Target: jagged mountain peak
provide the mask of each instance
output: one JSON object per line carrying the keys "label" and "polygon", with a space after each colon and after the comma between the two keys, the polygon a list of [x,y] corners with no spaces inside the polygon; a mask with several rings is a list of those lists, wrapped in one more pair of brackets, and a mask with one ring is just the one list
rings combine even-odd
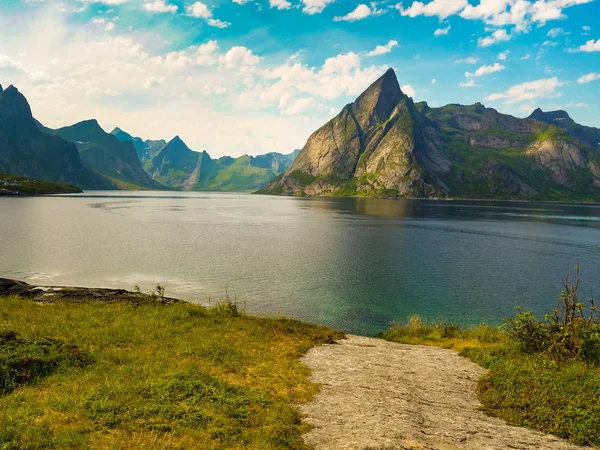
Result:
{"label": "jagged mountain peak", "polygon": [[0,126],[5,128],[14,134],[28,134],[33,135],[38,131],[28,102],[24,95],[20,93],[16,87],[12,85],[0,92]]}
{"label": "jagged mountain peak", "polygon": [[356,100],[352,105],[353,112],[363,127],[367,122],[371,122],[375,119],[380,121],[389,116],[395,107],[405,96],[401,90],[394,70],[390,68],[378,79],[367,88]]}

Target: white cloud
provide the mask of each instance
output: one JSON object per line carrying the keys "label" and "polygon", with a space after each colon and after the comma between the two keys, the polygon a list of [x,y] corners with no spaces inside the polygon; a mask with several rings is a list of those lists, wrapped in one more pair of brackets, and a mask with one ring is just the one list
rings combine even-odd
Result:
{"label": "white cloud", "polygon": [[298,99],[292,103],[289,107],[282,109],[282,113],[286,115],[296,115],[304,113],[308,111],[314,103],[314,98],[310,97],[307,97]]}
{"label": "white cloud", "polygon": [[143,8],[147,10],[147,11],[163,13],[175,13],[178,11],[178,7],[175,5],[170,5],[165,2],[165,0],[156,0],[148,2],[143,4]]}
{"label": "white cloud", "polygon": [[219,47],[217,41],[212,40],[198,46],[195,56],[196,57],[195,61],[197,65],[204,66],[210,66],[215,64],[218,60],[216,52]]}
{"label": "white cloud", "polygon": [[593,52],[600,51],[600,39],[599,39],[595,41],[593,39],[587,41],[586,44],[582,45],[576,49],[569,49],[570,52]]}
{"label": "white cloud", "polygon": [[432,84],[435,84],[437,81],[434,77],[431,81]]}
{"label": "white cloud", "polygon": [[327,5],[333,2],[335,0],[301,0],[304,5],[302,10],[304,13],[312,15],[313,14],[321,13]]}
{"label": "white cloud", "polygon": [[587,108],[589,105],[585,103],[581,102],[572,102],[567,104],[564,106],[568,108],[571,107],[580,107]]}
{"label": "white cloud", "polygon": [[531,25],[535,23],[542,27],[547,21],[566,18],[562,10],[578,4],[588,3],[594,0],[537,0],[533,1],[525,0],[480,0],[479,4],[466,6],[459,16],[469,20],[482,20],[488,25],[499,27],[511,25],[515,26],[516,31],[523,32],[529,31]]}
{"label": "white cloud", "polygon": [[434,35],[435,36],[448,35],[450,28],[451,28],[449,24],[446,28],[439,28],[435,30]]}
{"label": "white cloud", "polygon": [[494,63],[493,65],[483,65],[474,72],[465,72],[465,77],[469,78],[482,76],[493,73],[501,71],[505,69],[505,66],[498,63]]}
{"label": "white cloud", "polygon": [[365,56],[371,57],[374,56],[379,56],[385,54],[390,53],[394,47],[398,46],[398,42],[395,40],[390,40],[387,44],[383,45],[378,45],[371,51],[365,53]]}
{"label": "white cloud", "polygon": [[506,99],[508,104],[512,104],[531,100],[539,98],[550,98],[559,97],[561,93],[555,93],[556,89],[564,84],[555,77],[552,78],[544,79],[518,84],[511,87],[506,91],[502,93],[497,93],[489,95],[485,100],[494,101],[502,99]]}
{"label": "white cloud", "polygon": [[222,21],[218,19],[208,19],[207,22],[208,25],[213,27],[220,28],[226,28],[232,24],[229,22]]}
{"label": "white cloud", "polygon": [[198,1],[186,7],[186,14],[191,17],[205,19],[208,25],[213,27],[220,28],[225,28],[232,24],[229,22],[222,21],[218,19],[214,19],[212,13],[208,7],[203,3]]}
{"label": "white cloud", "polygon": [[209,9],[203,2],[197,1],[186,8],[187,15],[192,17],[208,19],[212,17],[212,13]]}
{"label": "white cloud", "polygon": [[[77,0],[78,2],[87,4],[90,3],[96,3],[108,5],[118,5],[123,4],[128,2],[130,0]],[[43,1],[45,0],[41,0],[39,1]]]}
{"label": "white cloud", "polygon": [[292,5],[290,1],[284,0],[269,0],[269,3],[271,8],[275,8],[281,10],[289,9]]}
{"label": "white cloud", "polygon": [[338,16],[334,17],[333,21],[347,21],[351,22],[364,19],[374,14],[370,7],[365,4],[359,4],[354,10],[347,14],[343,16]]}
{"label": "white cloud", "polygon": [[413,86],[411,85],[402,85],[401,88],[402,92],[406,94],[408,96],[412,98],[413,98],[416,96],[416,92]]}
{"label": "white cloud", "polygon": [[591,82],[600,79],[600,73],[594,72],[593,72],[580,77],[577,81],[577,83],[582,84]]}
{"label": "white cloud", "polygon": [[460,59],[453,61],[457,64],[477,64],[480,59],[476,57],[470,56],[472,57],[468,57]]}
{"label": "white cloud", "polygon": [[345,54],[340,54],[334,57],[327,58],[321,70],[324,74],[343,73],[349,73],[353,69],[360,67],[361,62],[359,55],[353,52],[350,52]]}
{"label": "white cloud", "polygon": [[477,85],[474,80],[470,80],[467,82],[463,82],[459,83],[459,86],[464,88],[465,87],[478,87],[481,85]]}
{"label": "white cloud", "polygon": [[157,77],[150,77],[146,79],[144,83],[144,88],[149,89],[157,87],[165,81],[165,78]]}
{"label": "white cloud", "polygon": [[511,36],[503,29],[499,29],[495,31],[490,36],[483,38],[478,38],[478,47],[486,47],[498,42],[503,41],[507,41],[511,39]]}
{"label": "white cloud", "polygon": [[11,69],[22,70],[22,67],[18,63],[8,56],[6,55],[0,54],[0,70],[3,69]]}
{"label": "white cloud", "polygon": [[253,54],[252,50],[249,49],[243,46],[234,46],[226,53],[219,58],[219,62],[221,66],[227,69],[231,69],[238,68],[246,66],[252,66],[257,65],[261,58]]}
{"label": "white cloud", "polygon": [[250,1],[251,0],[232,0],[232,2],[240,5],[244,5]]}
{"label": "white cloud", "polygon": [[525,55],[519,59],[523,60],[528,60],[531,56],[531,54],[527,54]]}
{"label": "white cloud", "polygon": [[590,26],[582,26],[582,30],[588,32],[592,29],[591,28]]}
{"label": "white cloud", "polygon": [[498,60],[505,61],[507,60],[508,54],[510,52],[506,51],[504,52],[500,52],[502,53],[498,54]]}
{"label": "white cloud", "polygon": [[569,34],[571,33],[569,32],[564,32],[566,31],[562,28],[553,28],[547,32],[547,36],[555,38],[556,37],[560,35]]}
{"label": "white cloud", "polygon": [[464,9],[468,4],[468,0],[434,0],[426,4],[419,1],[413,2],[411,6],[405,10],[401,3],[399,3],[395,6],[400,12],[402,16],[416,17],[420,15],[429,16],[436,16],[443,19],[455,14]]}

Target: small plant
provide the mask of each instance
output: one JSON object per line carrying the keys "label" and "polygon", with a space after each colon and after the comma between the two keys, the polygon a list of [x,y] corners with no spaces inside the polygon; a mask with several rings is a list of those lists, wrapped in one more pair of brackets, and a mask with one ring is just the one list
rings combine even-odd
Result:
{"label": "small plant", "polygon": [[569,274],[563,281],[563,288],[557,305],[552,314],[546,314],[542,320],[538,319],[531,311],[518,313],[515,318],[505,320],[506,331],[522,352],[530,354],[544,352],[558,362],[580,357],[588,365],[600,365],[600,323],[597,313],[597,307],[593,298],[583,300],[579,298],[580,276],[580,268],[577,264],[574,277]]}
{"label": "small plant", "polygon": [[134,292],[138,293],[142,293],[141,287],[137,284],[135,284],[133,288]]}
{"label": "small plant", "polygon": [[159,297],[160,297],[161,300],[164,300],[165,296],[165,287],[159,283],[157,283],[155,287],[154,294]]}

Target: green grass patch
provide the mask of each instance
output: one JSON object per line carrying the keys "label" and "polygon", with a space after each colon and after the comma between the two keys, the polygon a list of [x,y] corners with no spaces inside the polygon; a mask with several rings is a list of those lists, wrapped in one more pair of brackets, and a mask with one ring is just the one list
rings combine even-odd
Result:
{"label": "green grass patch", "polygon": [[[293,405],[311,400],[318,387],[309,381],[310,370],[300,363],[300,357],[312,346],[342,338],[342,333],[294,320],[250,317],[240,313],[232,304],[209,309],[185,303],[167,305],[85,302],[58,302],[44,305],[13,297],[0,299],[0,327],[10,344],[2,344],[1,366],[4,374],[5,361],[27,361],[26,365],[15,364],[20,371],[28,364],[36,370],[24,370],[28,375],[0,394],[0,449],[42,448],[179,448],[242,449],[305,448],[300,435],[308,429]],[[9,330],[19,330],[16,337]]]}

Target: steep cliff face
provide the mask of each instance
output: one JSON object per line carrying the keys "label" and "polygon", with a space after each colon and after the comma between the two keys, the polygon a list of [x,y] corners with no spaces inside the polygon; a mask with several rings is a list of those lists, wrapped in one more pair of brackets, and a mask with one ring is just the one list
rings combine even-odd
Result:
{"label": "steep cliff face", "polygon": [[420,114],[411,99],[401,92],[394,70],[390,69],[352,103],[345,106],[339,114],[310,136],[297,158],[287,171],[267,186],[262,192],[293,195],[352,194],[363,194],[411,196],[431,196],[444,195],[447,188],[438,176],[449,171],[450,163],[437,147],[438,140],[436,127]]}
{"label": "steep cliff face", "polygon": [[26,99],[15,87],[11,86],[4,90],[0,89],[0,172],[26,176],[57,183],[68,183],[84,189],[110,189],[116,187],[112,182],[84,166],[75,145],[59,137],[47,134],[39,130]]}
{"label": "steep cliff face", "polygon": [[[600,201],[600,155],[597,148],[587,145],[579,137],[581,126],[571,124],[565,111],[549,114],[538,111],[528,118],[522,119],[500,113],[479,103],[468,106],[453,104],[433,109],[423,102],[416,104],[401,91],[394,73],[391,68],[352,103],[345,106],[337,116],[311,135],[306,144],[290,168],[259,192],[267,194],[290,195],[336,195],[435,198],[472,198]],[[593,129],[585,135],[594,139]]]}

